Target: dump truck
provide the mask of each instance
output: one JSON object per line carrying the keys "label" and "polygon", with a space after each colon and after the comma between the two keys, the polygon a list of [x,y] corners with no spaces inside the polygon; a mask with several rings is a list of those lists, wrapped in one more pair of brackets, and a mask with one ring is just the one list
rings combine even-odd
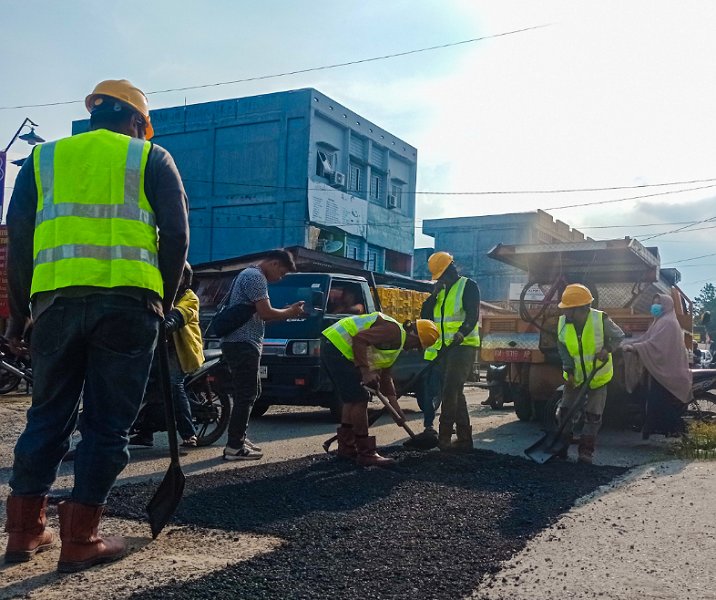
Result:
{"label": "dump truck", "polygon": [[[487,378],[488,400],[495,409],[512,402],[519,420],[550,418],[545,413],[545,406],[553,406],[564,382],[557,347],[557,323],[561,312],[557,306],[564,288],[572,282],[587,285],[595,299],[593,306],[607,313],[624,331],[627,338],[637,338],[645,332],[652,320],[649,310],[654,293],[670,294],[674,300],[676,314],[684,332],[684,342],[687,349],[692,346],[693,303],[678,287],[680,275],[676,269],[661,269],[658,248],[644,246],[637,240],[628,237],[623,239],[546,244],[497,245],[487,254],[492,258],[527,272],[527,281],[510,314],[483,316],[482,323],[481,361],[488,363]],[[628,394],[625,388],[621,352],[615,354],[615,375],[610,385],[604,421],[619,426],[640,424],[643,413],[643,401]]]}

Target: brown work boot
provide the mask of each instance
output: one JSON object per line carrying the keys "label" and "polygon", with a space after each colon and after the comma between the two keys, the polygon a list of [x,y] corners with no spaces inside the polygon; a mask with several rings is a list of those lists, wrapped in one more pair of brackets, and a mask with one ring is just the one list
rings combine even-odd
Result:
{"label": "brown work boot", "polygon": [[5,555],[5,563],[27,562],[32,559],[35,554],[46,550],[53,546],[53,531],[46,527],[47,520],[46,516],[47,496],[12,496],[8,497],[6,506],[7,518],[5,530],[9,535]]}
{"label": "brown work boot", "polygon": [[474,449],[472,434],[472,425],[456,425],[457,440],[451,444],[451,449],[457,452],[470,452]]}
{"label": "brown work boot", "polygon": [[441,451],[452,450],[451,441],[453,430],[452,424],[448,424],[440,423],[438,431],[438,446]]}
{"label": "brown work boot", "polygon": [[592,464],[592,458],[595,448],[596,436],[582,434],[579,441],[578,450],[578,462],[588,464]]}
{"label": "brown work boot", "polygon": [[102,538],[98,536],[98,529],[104,506],[98,506],[86,505],[70,501],[60,503],[58,509],[60,521],[60,536],[62,543],[58,571],[65,573],[80,571],[97,564],[114,561],[124,556],[127,550],[126,541],[121,537],[108,537]]}
{"label": "brown work boot", "polygon": [[337,439],[338,445],[336,453],[337,457],[355,460],[358,454],[356,446],[356,437],[352,427],[342,424],[337,429]]}
{"label": "brown work boot", "polygon": [[395,462],[392,458],[381,457],[376,450],[376,440],[375,436],[356,436],[357,458],[356,462],[360,466],[367,467],[371,466],[386,467],[392,466]]}

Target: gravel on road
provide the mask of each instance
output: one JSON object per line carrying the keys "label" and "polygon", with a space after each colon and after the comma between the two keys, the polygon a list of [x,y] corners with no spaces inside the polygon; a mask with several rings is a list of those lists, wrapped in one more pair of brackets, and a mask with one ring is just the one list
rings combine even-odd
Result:
{"label": "gravel on road", "polygon": [[[319,455],[292,460],[188,477],[185,497],[175,518],[178,524],[242,534],[267,535],[285,541],[275,549],[185,583],[172,583],[133,593],[132,599],[184,598],[191,599],[331,598],[432,599],[461,598],[472,594],[486,574],[494,573],[532,537],[555,522],[580,497],[593,492],[626,470],[618,467],[598,467],[555,462],[540,466],[520,458],[477,450],[470,454],[422,453],[395,449],[391,455],[399,460],[395,469],[359,469],[347,462]],[[110,499],[109,510],[113,517],[145,519],[144,508],[157,486],[147,482],[116,487]],[[202,539],[196,538],[196,553],[203,553]]]}

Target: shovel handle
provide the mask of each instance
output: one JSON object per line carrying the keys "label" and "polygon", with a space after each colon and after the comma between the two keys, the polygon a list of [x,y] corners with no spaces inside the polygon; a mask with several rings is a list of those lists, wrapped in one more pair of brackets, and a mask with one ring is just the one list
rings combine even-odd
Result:
{"label": "shovel handle", "polygon": [[390,401],[384,396],[380,390],[368,387],[369,386],[363,386],[368,392],[376,395],[391,415],[394,421],[399,425],[404,428],[411,438],[415,438],[415,434],[400,415],[390,403]]}
{"label": "shovel handle", "polygon": [[160,376],[160,386],[164,402],[166,425],[168,436],[171,464],[174,465],[179,465],[179,453],[177,437],[176,420],[174,404],[172,396],[169,366],[169,357],[166,327],[163,322],[160,325],[158,343],[158,353]]}

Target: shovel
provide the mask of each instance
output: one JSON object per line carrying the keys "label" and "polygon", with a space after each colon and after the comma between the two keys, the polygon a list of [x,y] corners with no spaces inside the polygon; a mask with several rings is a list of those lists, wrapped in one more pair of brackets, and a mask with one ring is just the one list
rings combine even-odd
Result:
{"label": "shovel", "polygon": [[[453,346],[448,346],[438,352],[437,357],[421,369],[403,386],[403,390],[409,390],[414,383],[443,360],[445,355],[448,354]],[[437,446],[437,439],[433,440],[433,436],[426,437],[422,434],[417,435],[413,434],[410,439],[406,444],[411,443],[412,448],[429,449]],[[338,435],[334,435],[322,444],[324,451],[328,453],[332,444],[338,439]],[[372,415],[369,419],[369,427],[382,417],[385,411],[382,410]],[[326,363],[324,361],[324,366],[329,377],[335,386],[331,372]],[[404,393],[400,392],[397,397],[401,397]],[[372,392],[375,390],[368,388]]]}
{"label": "shovel", "polygon": [[525,450],[525,455],[538,464],[544,464],[552,458],[569,448],[571,441],[571,426],[573,417],[581,411],[586,404],[589,385],[595,375],[606,363],[606,361],[592,370],[582,385],[576,399],[564,417],[560,426],[554,431],[545,433],[543,437]]}
{"label": "shovel", "polygon": [[405,421],[390,403],[390,402],[382,393],[379,389],[368,387],[370,386],[363,386],[370,394],[375,394],[384,406],[386,410],[390,413],[395,422],[407,432],[412,441],[412,447],[420,449],[429,449],[437,446],[437,438],[419,437],[415,434]]}
{"label": "shovel", "polygon": [[148,514],[153,540],[156,538],[174,514],[183,494],[185,483],[185,476],[180,466],[174,406],[171,391],[171,386],[169,374],[169,361],[166,330],[164,324],[161,324],[158,343],[158,352],[160,372],[160,385],[164,401],[166,423],[168,435],[171,461],[167,473],[146,508]]}

